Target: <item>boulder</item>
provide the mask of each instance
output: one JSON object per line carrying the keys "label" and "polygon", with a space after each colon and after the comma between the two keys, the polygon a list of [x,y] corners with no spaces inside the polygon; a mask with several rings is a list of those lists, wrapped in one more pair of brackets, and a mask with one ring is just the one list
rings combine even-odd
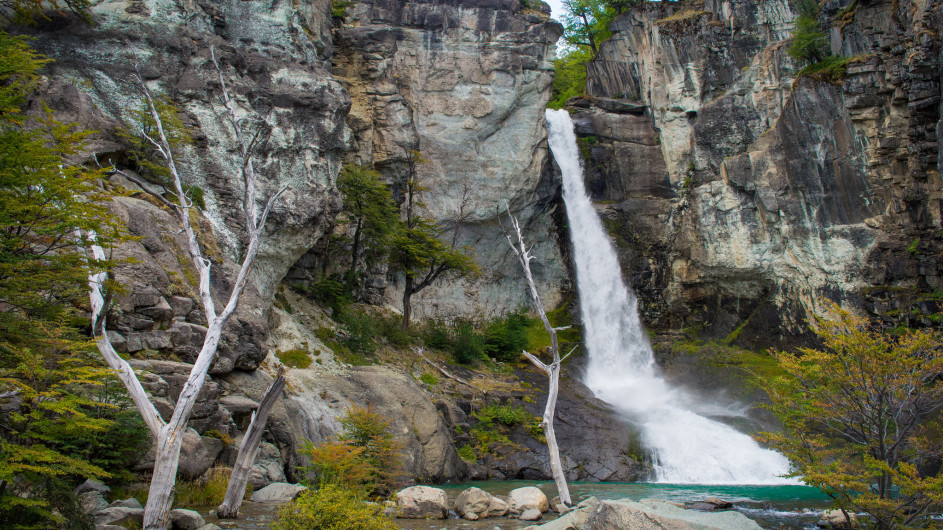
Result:
{"label": "boulder", "polygon": [[[284,471],[284,465],[281,459],[281,454],[278,448],[274,445],[270,443],[262,442],[255,462],[250,471],[249,481],[257,490],[274,483],[287,481]],[[241,445],[241,437],[237,440]]]}
{"label": "boulder", "polygon": [[293,484],[282,482],[274,482],[254,492],[251,498],[252,502],[281,503],[286,503],[291,501],[307,488],[299,484]]}
{"label": "boulder", "polygon": [[448,515],[448,500],[444,490],[426,486],[414,486],[401,490],[397,495],[398,518],[428,518],[445,519]]}
{"label": "boulder", "polygon": [[113,502],[108,506],[109,508],[113,507],[138,508],[143,508],[141,502],[137,499],[132,497],[127,499],[121,500],[117,500]]}
{"label": "boulder", "polygon": [[715,497],[711,497],[704,500],[685,504],[685,508],[700,511],[719,511],[732,509],[733,504],[727,501]]}
{"label": "boulder", "polygon": [[143,508],[109,507],[96,513],[94,517],[96,527],[103,525],[112,525],[125,526],[125,523],[138,523],[143,524],[144,511]]}
{"label": "boulder", "polygon": [[202,516],[196,511],[185,509],[173,509],[170,514],[173,530],[197,530],[205,526],[206,524]]}
{"label": "boulder", "polygon": [[461,492],[456,499],[454,505],[455,512],[460,516],[470,520],[475,520],[479,518],[503,516],[507,513],[508,509],[507,503],[476,487],[472,487]]}
{"label": "boulder", "polygon": [[108,507],[109,506],[102,492],[92,490],[94,491],[86,491],[77,496],[77,500],[84,514],[94,514]]}
{"label": "boulder", "polygon": [[110,492],[110,487],[99,481],[92,479],[88,479],[78,486],[77,486],[73,494],[77,496],[83,493],[91,491],[96,491],[104,494]]}
{"label": "boulder", "polygon": [[519,517],[520,520],[529,521],[536,521],[542,519],[542,513],[537,509],[526,509]]}
{"label": "boulder", "polygon": [[188,428],[184,435],[180,455],[180,461],[178,467],[178,475],[186,480],[193,480],[198,478],[204,474],[212,465],[214,461],[209,454],[205,447],[199,434],[193,428]]}
{"label": "boulder", "polygon": [[539,488],[531,486],[529,487],[518,488],[511,491],[509,495],[509,508],[512,513],[519,514],[527,510],[532,509],[538,510],[542,513],[548,512],[550,508],[549,502],[545,494]]}
{"label": "boulder", "polygon": [[672,503],[656,500],[644,499],[638,502],[626,501],[603,501],[593,508],[582,530],[613,530],[630,528],[640,530],[658,530],[662,529],[681,530],[761,530],[760,526],[739,512],[731,511],[709,513],[687,510]]}

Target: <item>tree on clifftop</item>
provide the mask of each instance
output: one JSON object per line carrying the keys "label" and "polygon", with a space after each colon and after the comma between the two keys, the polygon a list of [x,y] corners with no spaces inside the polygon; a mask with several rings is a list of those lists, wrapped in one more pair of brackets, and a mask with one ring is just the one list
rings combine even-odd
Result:
{"label": "tree on clifftop", "polygon": [[763,433],[769,443],[788,457],[794,466],[793,476],[822,489],[846,515],[850,512],[866,512],[880,529],[924,526],[929,523],[928,511],[943,502],[943,478],[936,470],[941,452],[939,411],[943,403],[943,341],[938,331],[908,330],[896,336],[876,331],[866,322],[833,305],[838,317],[836,321],[818,320],[812,328],[823,341],[826,350],[801,349],[799,353],[774,353],[786,375],[763,383],[772,403],[769,408],[783,423],[784,433]]}

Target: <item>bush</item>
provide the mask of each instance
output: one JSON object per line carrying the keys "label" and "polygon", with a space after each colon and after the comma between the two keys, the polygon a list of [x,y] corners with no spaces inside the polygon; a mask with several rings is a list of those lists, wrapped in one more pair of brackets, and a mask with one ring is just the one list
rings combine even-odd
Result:
{"label": "bush", "polygon": [[296,349],[283,352],[281,351],[276,351],[276,356],[285,365],[292,368],[299,368],[303,369],[308,367],[312,364],[312,360],[309,354],[306,350],[299,349]]}
{"label": "bush", "polygon": [[460,364],[471,365],[484,357],[484,338],[476,332],[472,325],[466,322],[459,325],[455,331],[455,338],[451,348],[451,353],[454,361]]}
{"label": "bush", "polygon": [[423,382],[431,386],[437,385],[438,380],[436,376],[430,373],[423,373],[419,379]]}
{"label": "bush", "polygon": [[271,525],[274,530],[396,530],[397,527],[392,520],[379,513],[379,505],[368,503],[354,491],[346,489],[339,485],[325,484],[318,489],[305,491],[297,498],[283,507],[279,512],[278,519]]}
{"label": "bush", "polygon": [[586,65],[592,58],[592,51],[579,47],[572,50],[564,56],[559,58],[554,61],[555,74],[552,86],[552,99],[548,102],[547,107],[553,109],[563,109],[567,100],[572,97],[584,95],[586,91]]}
{"label": "bush", "polygon": [[527,326],[531,320],[524,314],[520,312],[510,315],[503,319],[492,322],[485,330],[485,351],[487,355],[501,361],[506,361],[517,359],[528,346],[528,337]]}
{"label": "bush", "polygon": [[315,446],[309,443],[302,450],[310,459],[311,465],[302,472],[306,474],[313,472],[316,476],[316,485],[338,484],[349,490],[354,490],[365,496],[382,497],[389,495],[401,484],[401,447],[393,437],[388,420],[368,408],[354,406],[349,409],[344,417],[340,420],[342,427],[337,440]]}
{"label": "bush", "polygon": [[338,316],[338,320],[344,327],[347,333],[346,336],[342,337],[340,342],[354,353],[359,354],[374,354],[376,347],[375,341],[377,334],[376,324],[373,319],[365,311],[349,308],[340,312]]}
{"label": "bush", "polygon": [[451,349],[452,341],[451,332],[447,325],[440,321],[434,321],[427,324],[421,336],[421,340],[426,347],[438,350],[447,350]]}
{"label": "bush", "polygon": [[[207,480],[199,479],[187,482],[178,482],[175,486],[174,507],[191,507],[218,506],[224,499],[232,472],[230,467],[215,467],[209,470]],[[253,491],[253,486],[247,483],[245,497],[250,497]]]}

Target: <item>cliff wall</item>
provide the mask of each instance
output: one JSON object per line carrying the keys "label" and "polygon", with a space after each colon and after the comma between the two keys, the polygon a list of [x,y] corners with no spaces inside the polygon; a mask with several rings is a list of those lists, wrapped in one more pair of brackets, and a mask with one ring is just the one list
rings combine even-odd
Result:
{"label": "cliff wall", "polygon": [[713,337],[737,339],[746,346],[795,341],[805,333],[809,316],[826,314],[825,299],[882,317],[890,324],[930,325],[938,311],[941,183],[937,127],[940,117],[940,3],[919,1],[823,2],[818,18],[829,31],[831,52],[849,59],[846,72],[836,81],[798,74],[799,68],[786,52],[795,14],[787,0],[752,1],[649,2],[615,19],[612,39],[604,43],[589,70],[588,86],[591,94],[604,99],[577,109],[597,199],[613,202],[604,207],[611,231],[623,249],[624,268],[640,294],[646,320],[658,328],[697,330]]}

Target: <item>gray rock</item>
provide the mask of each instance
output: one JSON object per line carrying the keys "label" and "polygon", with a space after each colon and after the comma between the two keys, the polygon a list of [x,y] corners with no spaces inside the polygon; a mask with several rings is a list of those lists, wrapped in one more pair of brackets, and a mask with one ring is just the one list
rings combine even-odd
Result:
{"label": "gray rock", "polygon": [[105,499],[102,492],[92,490],[94,491],[86,491],[78,495],[77,499],[83,513],[88,514],[94,514],[104,509],[109,507],[109,505]]}
{"label": "gray rock", "polygon": [[[263,488],[273,483],[285,482],[286,478],[280,452],[276,446],[266,442],[262,442],[255,462],[250,471],[249,482],[256,488]],[[237,443],[241,443],[241,438],[239,438]]]}
{"label": "gray rock", "polygon": [[134,497],[122,500],[117,500],[111,503],[108,507],[117,507],[132,508],[139,509],[143,507],[139,500]]}
{"label": "gray rock", "polygon": [[667,529],[678,530],[761,530],[760,526],[739,512],[732,511],[709,513],[687,510],[672,503],[647,499],[639,502],[625,501],[602,501],[594,508],[585,523],[584,530],[614,530],[618,529],[657,530]]}
{"label": "gray rock", "polygon": [[85,492],[94,491],[104,494],[110,492],[110,487],[97,480],[91,479],[87,479],[83,483],[76,487],[73,494],[77,496]]}
{"label": "gray rock", "polygon": [[522,513],[528,510],[533,509],[538,510],[541,514],[550,510],[549,502],[545,494],[539,488],[531,486],[514,489],[510,491],[508,503],[511,513]]}
{"label": "gray rock", "polygon": [[123,525],[125,523],[131,523],[135,522],[143,524],[144,511],[143,508],[110,507],[97,512],[94,516],[96,527],[100,525]]}
{"label": "gray rock", "polygon": [[243,395],[231,394],[219,398],[219,403],[232,413],[248,413],[257,409],[259,405],[259,403]]}
{"label": "gray rock", "polygon": [[454,508],[457,514],[469,520],[469,515],[474,515],[475,519],[487,517],[497,517],[505,515],[508,510],[508,505],[500,499],[476,487],[472,487],[462,491],[457,497],[454,503]]}
{"label": "gray rock", "polygon": [[206,524],[203,518],[198,512],[187,509],[173,509],[170,514],[171,518],[172,526],[174,530],[197,530],[206,525]]}
{"label": "gray rock", "polygon": [[252,502],[282,503],[286,503],[291,501],[308,488],[299,484],[293,484],[281,482],[277,482],[268,485],[254,492],[251,498]]}
{"label": "gray rock", "polygon": [[199,528],[198,530],[223,530],[218,525],[214,524],[207,524],[204,526]]}
{"label": "gray rock", "polygon": [[839,530],[849,530],[859,527],[857,515],[853,513],[849,513],[847,518],[841,510],[834,509],[832,510],[824,510],[816,524],[817,527]]}
{"label": "gray rock", "polygon": [[444,490],[425,486],[414,486],[402,490],[397,493],[397,499],[398,517],[420,519],[424,518],[445,519],[448,515],[448,501]]}
{"label": "gray rock", "polygon": [[528,509],[523,511],[519,517],[520,520],[529,521],[536,521],[542,519],[542,514],[540,510],[536,509]]}

